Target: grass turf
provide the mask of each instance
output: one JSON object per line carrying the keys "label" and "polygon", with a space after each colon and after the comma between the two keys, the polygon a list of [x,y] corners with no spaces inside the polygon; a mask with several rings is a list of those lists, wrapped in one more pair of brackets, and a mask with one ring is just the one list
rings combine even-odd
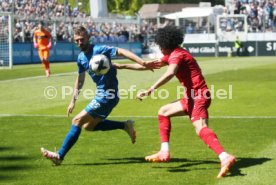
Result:
{"label": "grass turf", "polygon": [[[46,99],[43,93],[46,86],[55,86],[60,93],[62,86],[72,86],[75,78],[74,73],[63,76],[54,76],[49,79],[42,78],[24,79],[18,80],[18,78],[41,75],[41,66],[33,65],[35,73],[26,66],[17,66],[12,70],[6,70],[0,73],[0,85],[1,91],[0,104],[1,122],[0,137],[0,184],[123,184],[223,184],[263,184],[270,185],[274,184],[273,173],[276,169],[275,159],[276,155],[275,124],[275,74],[276,65],[273,57],[261,58],[243,58],[223,59],[219,58],[199,60],[209,86],[213,84],[216,89],[227,89],[231,83],[233,90],[233,98],[220,100],[215,98],[210,108],[210,127],[215,131],[224,147],[238,157],[238,161],[226,178],[218,180],[214,178],[219,170],[219,162],[214,153],[199,140],[187,118],[176,118],[172,119],[171,149],[172,162],[166,163],[146,163],[143,157],[159,149],[159,141],[157,121],[155,117],[159,107],[176,99],[175,87],[178,83],[175,79],[163,87],[171,93],[167,100],[154,100],[149,98],[141,102],[135,100],[123,99],[110,116],[120,116],[111,119],[124,120],[132,116],[135,120],[138,138],[136,144],[132,145],[126,134],[122,131],[102,132],[87,132],[83,131],[76,145],[68,154],[62,166],[52,167],[49,161],[42,158],[39,152],[41,146],[51,149],[59,147],[70,127],[71,118],[61,117],[64,115],[71,96],[67,96],[62,99],[60,94],[52,100]],[[149,87],[161,74],[164,70],[154,72],[142,72],[119,71],[120,88],[127,88],[131,85],[137,85],[137,89]],[[68,64],[53,64],[52,68],[58,73],[74,72],[76,64],[70,63]],[[82,97],[78,101],[74,115],[90,101]],[[87,78],[85,89],[91,88],[91,80]],[[240,118],[220,118],[220,116],[245,116]],[[23,69],[30,71],[28,75],[23,72],[18,76],[17,72]],[[250,116],[272,116],[265,119]],[[2,114],[10,114],[6,118]],[[152,117],[138,117],[140,116],[154,116]],[[16,114],[27,114],[21,116]]]}

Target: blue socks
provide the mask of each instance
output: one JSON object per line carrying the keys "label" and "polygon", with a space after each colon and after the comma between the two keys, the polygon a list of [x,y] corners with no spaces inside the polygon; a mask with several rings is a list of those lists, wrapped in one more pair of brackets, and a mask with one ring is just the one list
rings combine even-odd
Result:
{"label": "blue socks", "polygon": [[77,141],[79,136],[81,132],[81,128],[77,127],[79,126],[73,125],[72,126],[65,139],[62,145],[62,146],[58,152],[58,155],[59,153],[61,159],[63,159],[64,158],[66,154],[76,142]]}
{"label": "blue socks", "polygon": [[[63,160],[66,154],[76,142],[78,139],[82,129],[75,125],[72,125],[70,130],[65,138],[65,139],[58,153],[60,155],[60,159],[62,159]],[[125,125],[124,126],[124,122],[114,121],[109,120],[105,120],[101,122],[95,127],[94,131],[105,131],[119,129],[124,129]]]}
{"label": "blue socks", "polygon": [[119,129],[124,129],[125,127],[124,122],[116,121],[108,120],[104,120],[98,124],[94,129],[93,131],[105,131]]}

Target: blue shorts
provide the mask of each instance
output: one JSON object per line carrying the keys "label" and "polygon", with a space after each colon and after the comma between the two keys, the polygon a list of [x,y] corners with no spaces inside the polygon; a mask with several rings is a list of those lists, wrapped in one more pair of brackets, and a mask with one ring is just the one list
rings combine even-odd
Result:
{"label": "blue shorts", "polygon": [[95,118],[99,117],[104,119],[105,118],[110,114],[114,107],[118,104],[119,100],[119,98],[111,99],[109,99],[103,102],[101,102],[94,98],[86,107],[84,110],[90,114],[93,118]]}

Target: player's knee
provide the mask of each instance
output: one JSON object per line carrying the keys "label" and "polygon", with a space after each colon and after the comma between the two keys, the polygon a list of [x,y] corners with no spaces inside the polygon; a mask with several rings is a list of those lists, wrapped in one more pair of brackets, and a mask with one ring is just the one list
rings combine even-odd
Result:
{"label": "player's knee", "polygon": [[79,121],[79,118],[75,117],[72,119],[72,124],[77,125]]}
{"label": "player's knee", "polygon": [[87,131],[91,131],[93,130],[86,126],[81,127]]}
{"label": "player's knee", "polygon": [[87,123],[83,125],[82,128],[83,128],[87,131],[93,131],[94,129],[94,128],[91,124]]}
{"label": "player's knee", "polygon": [[205,119],[200,119],[195,121],[194,120],[193,125],[194,127],[197,135],[199,135],[200,132],[202,128],[209,126],[207,124],[207,120]]}
{"label": "player's knee", "polygon": [[159,115],[168,116],[167,113],[167,108],[164,106],[163,106],[159,109],[158,114]]}
{"label": "player's knee", "polygon": [[78,126],[78,127],[82,127],[83,125],[82,121],[82,117],[74,117],[72,120],[72,124]]}

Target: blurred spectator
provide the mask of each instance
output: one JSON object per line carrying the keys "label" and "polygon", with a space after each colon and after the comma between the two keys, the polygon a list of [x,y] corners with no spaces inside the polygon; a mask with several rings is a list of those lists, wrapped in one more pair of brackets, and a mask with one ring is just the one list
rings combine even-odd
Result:
{"label": "blurred spectator", "polygon": [[189,24],[186,28],[186,33],[188,34],[192,34],[194,30],[191,23],[189,23]]}
{"label": "blurred spectator", "polygon": [[[12,11],[12,3],[14,3],[14,25],[14,40],[18,42],[28,42],[32,37],[35,26],[39,20],[44,20],[48,29],[52,32],[53,38],[59,41],[73,41],[73,37],[72,32],[73,28],[81,24],[87,28],[91,36],[91,42],[117,42],[142,41],[145,47],[152,43],[151,39],[157,29],[157,22],[144,22],[140,25],[136,24],[120,24],[113,22],[95,22],[77,7],[71,7],[70,3],[64,4],[59,4],[57,0],[48,0],[44,1],[36,0],[0,0],[0,11]],[[250,32],[276,31],[276,0],[234,0],[234,14],[247,16],[248,30]],[[236,18],[222,18],[219,23],[221,31],[244,31],[245,22],[243,20]],[[186,23],[183,27],[183,31],[188,34],[193,33],[204,33],[209,31],[207,30],[213,28],[208,28],[206,20],[203,19],[201,23],[196,24],[196,22]],[[224,9],[224,15],[228,15],[230,12],[226,6]],[[168,24],[168,20],[165,21],[164,25]]]}
{"label": "blurred spectator", "polygon": [[[141,36],[141,32],[140,28],[137,32],[137,25],[133,24],[123,24],[125,25],[114,23],[95,23],[83,12],[79,11],[78,7],[71,8],[70,4],[58,4],[57,0],[49,0],[45,1],[33,0],[0,0],[0,11],[12,11],[12,3],[14,3],[14,42],[27,42],[31,41],[37,22],[41,20],[45,20],[46,26],[53,34],[53,38],[59,41],[73,41],[73,31],[72,33],[73,28],[81,24],[86,27],[91,35],[91,40],[94,42],[125,42],[132,41],[137,38],[136,34]],[[80,21],[72,22],[72,19],[80,19]]]}

